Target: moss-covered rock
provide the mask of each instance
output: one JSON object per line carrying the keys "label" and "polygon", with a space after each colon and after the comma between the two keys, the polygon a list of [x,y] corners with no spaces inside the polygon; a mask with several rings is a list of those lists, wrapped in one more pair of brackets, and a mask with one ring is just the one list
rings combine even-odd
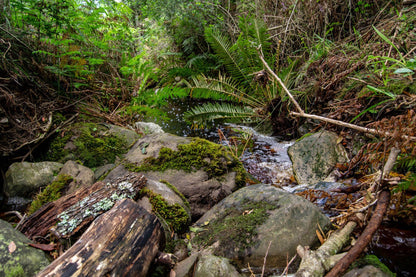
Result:
{"label": "moss-covered rock", "polygon": [[[287,256],[292,257],[296,252],[296,248],[299,244],[312,246],[318,242],[316,231],[318,225],[325,230],[330,224],[329,219],[320,212],[318,208],[308,201],[302,198],[270,185],[259,184],[243,188],[230,195],[216,205],[197,221],[194,227],[195,234],[192,243],[203,249],[211,249],[214,255],[221,256],[231,259],[242,268],[246,267],[247,263],[254,267],[261,267],[264,262],[264,255],[268,251],[267,262],[266,266],[272,268],[278,267],[285,268],[287,261]],[[269,249],[268,248],[270,242],[272,242]]]}
{"label": "moss-covered rock", "polygon": [[92,168],[109,163],[113,163],[117,157],[127,152],[128,148],[140,137],[133,131],[115,126],[106,124],[88,123],[77,123],[64,130],[51,141],[49,149],[44,159],[55,161],[64,162],[68,160],[78,160],[86,166]]}
{"label": "moss-covered rock", "polygon": [[42,251],[29,246],[28,244],[32,242],[23,235],[17,231],[8,223],[0,219],[0,277],[19,277],[28,276],[26,277],[34,276],[43,268],[49,264],[49,261]]}
{"label": "moss-covered rock", "polygon": [[37,194],[28,209],[27,213],[30,215],[34,213],[37,210],[43,205],[50,202],[54,201],[58,199],[62,196],[62,192],[64,189],[73,179],[71,176],[64,174],[59,174],[55,180],[39,193]]}

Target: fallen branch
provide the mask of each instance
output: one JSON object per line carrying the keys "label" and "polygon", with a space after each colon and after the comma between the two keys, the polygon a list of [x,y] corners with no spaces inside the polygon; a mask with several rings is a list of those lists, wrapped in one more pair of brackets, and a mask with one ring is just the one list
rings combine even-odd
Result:
{"label": "fallen branch", "polygon": [[[368,133],[379,136],[388,137],[392,137],[393,133],[360,126],[353,124],[316,115],[310,114],[305,113],[293,96],[282,81],[277,75],[270,67],[264,59],[263,54],[261,50],[261,45],[257,48],[259,55],[259,57],[266,69],[277,81],[288,96],[289,96],[290,100],[295,106],[298,112],[290,112],[290,115],[298,116],[308,118],[314,119],[345,127],[356,130],[361,132]],[[413,141],[416,141],[416,137],[404,135],[400,135],[402,138]]]}
{"label": "fallen branch", "polygon": [[325,277],[334,277],[342,275],[346,271],[353,261],[355,261],[364,250],[371,240],[374,233],[379,227],[381,223],[388,206],[390,198],[390,192],[386,190],[381,192],[378,199],[378,203],[374,212],[367,226],[361,235],[357,240],[356,243],[349,251],[332,269]]}
{"label": "fallen branch", "polygon": [[351,233],[354,229],[356,227],[357,223],[353,221],[349,221],[343,228],[336,232],[331,235],[318,249],[314,251],[310,250],[306,247],[298,246],[297,249],[298,254],[302,259],[301,263],[295,275],[297,277],[323,276],[324,273],[335,265],[335,263],[345,254],[333,255],[339,252],[342,248],[348,241]]}

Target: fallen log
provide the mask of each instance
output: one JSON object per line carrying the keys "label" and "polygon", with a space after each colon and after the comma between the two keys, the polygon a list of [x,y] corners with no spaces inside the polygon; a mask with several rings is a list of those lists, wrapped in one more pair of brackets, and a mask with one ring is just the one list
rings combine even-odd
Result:
{"label": "fallen log", "polygon": [[129,173],[109,183],[98,182],[89,187],[82,188],[71,194],[64,196],[53,202],[47,203],[29,217],[23,221],[18,229],[29,238],[38,241],[47,236],[51,231],[58,239],[65,238],[70,238],[76,235],[81,229],[85,228],[97,217],[101,214],[109,210],[120,199],[128,198],[136,200],[140,190],[146,185],[146,180],[143,175],[136,173]]}
{"label": "fallen log", "polygon": [[140,207],[136,202],[130,199],[124,199],[117,202],[111,210],[100,216],[96,219],[82,235],[77,242],[62,255],[37,275],[37,277],[56,276],[146,276],[150,265],[158,253],[158,251],[164,247],[164,232],[160,223],[156,216],[147,212],[144,208]]}

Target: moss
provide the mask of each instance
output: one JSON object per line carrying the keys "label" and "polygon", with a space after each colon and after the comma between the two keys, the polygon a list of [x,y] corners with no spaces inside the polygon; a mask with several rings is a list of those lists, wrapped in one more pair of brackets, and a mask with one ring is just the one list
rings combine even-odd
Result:
{"label": "moss", "polygon": [[[210,222],[195,236],[194,241],[197,244],[205,246],[212,245],[214,242],[219,241],[220,245],[219,249],[235,251],[236,249],[243,255],[244,250],[256,244],[257,228],[265,222],[269,216],[268,211],[276,209],[276,206],[268,203],[260,202],[253,202],[248,200],[239,208],[232,207],[226,209],[222,217]],[[214,253],[217,255],[221,255],[223,253]]]}
{"label": "moss", "polygon": [[190,205],[185,196],[174,186],[167,181],[165,180],[160,180],[160,182],[165,184],[166,185],[180,197],[186,206],[190,209]]}
{"label": "moss", "polygon": [[61,197],[61,192],[65,186],[67,186],[71,181],[72,183],[73,179],[71,176],[65,174],[61,174],[49,185],[42,191],[36,195],[34,199],[28,209],[28,215],[32,214],[36,211],[43,205],[49,202],[55,201]]}
{"label": "moss", "polygon": [[10,268],[5,269],[4,273],[6,277],[24,277],[28,275],[24,272],[24,271],[21,265],[17,265],[17,266]]}
{"label": "moss", "polygon": [[[106,134],[107,128],[101,125],[93,123],[79,123],[73,125],[70,129],[63,132],[54,139],[51,142],[46,158],[48,160],[63,162],[68,156],[73,155],[72,159],[81,161],[86,166],[92,168],[108,163],[112,163],[115,161],[116,157],[127,152],[127,146],[122,139],[115,136]],[[72,142],[75,147],[75,150],[64,149],[65,145],[69,142]]]}
{"label": "moss", "polygon": [[223,146],[198,138],[193,138],[190,144],[178,144],[178,152],[166,147],[160,149],[158,158],[150,157],[145,159],[143,164],[139,166],[128,164],[124,165],[131,171],[139,172],[148,171],[163,171],[169,169],[176,169],[190,172],[202,169],[208,174],[209,178],[222,175],[233,170],[237,172],[236,182],[237,186],[241,187],[245,185],[246,173],[242,164],[239,160],[233,157],[229,151]]}
{"label": "moss", "polygon": [[153,211],[158,215],[163,218],[171,229],[177,233],[181,233],[185,231],[190,221],[190,217],[189,216],[183,207],[178,204],[169,205],[163,197],[158,194],[153,192],[146,188],[141,190],[141,196],[146,195],[149,199],[152,206]]}
{"label": "moss", "polygon": [[378,268],[389,276],[394,277],[397,275],[393,273],[392,273],[387,266],[380,261],[377,256],[373,255],[367,255],[352,263],[351,267],[350,265],[350,269],[363,267],[367,265],[371,265],[377,268]]}

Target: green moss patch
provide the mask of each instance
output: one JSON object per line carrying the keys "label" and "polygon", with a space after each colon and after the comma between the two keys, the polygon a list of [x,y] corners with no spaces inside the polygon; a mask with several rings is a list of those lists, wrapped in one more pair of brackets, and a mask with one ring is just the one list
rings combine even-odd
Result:
{"label": "green moss patch", "polygon": [[[197,233],[193,241],[197,244],[203,246],[208,246],[213,244],[214,242],[219,241],[221,247],[217,247],[223,251],[238,251],[240,255],[244,255],[244,251],[257,243],[257,228],[265,222],[269,216],[268,211],[276,209],[276,206],[265,202],[253,202],[248,200],[240,208],[233,207],[227,208],[220,219],[218,218],[211,222],[207,222],[201,231]],[[213,253],[217,255],[221,255],[224,253]]]}
{"label": "green moss patch", "polygon": [[[51,142],[46,158],[48,160],[63,162],[70,156],[74,160],[79,160],[86,166],[92,168],[108,163],[112,163],[115,161],[116,157],[127,152],[127,146],[122,139],[107,133],[108,129],[104,126],[94,123],[79,123],[74,125],[68,130],[64,131],[54,139]],[[72,148],[64,149],[68,142],[72,143]]]}
{"label": "green moss patch", "polygon": [[359,268],[361,268],[367,265],[371,265],[375,267],[380,269],[380,270],[388,275],[389,276],[394,277],[397,275],[390,271],[390,270],[386,265],[381,262],[377,256],[373,255],[367,255],[363,257],[352,263],[352,266],[351,264],[350,269]]}
{"label": "green moss patch", "polygon": [[164,171],[168,169],[172,169],[183,170],[187,172],[191,172],[201,169],[208,173],[209,178],[220,176],[232,171],[236,171],[237,173],[236,180],[237,186],[241,187],[245,185],[246,173],[240,161],[232,156],[230,152],[223,146],[198,138],[193,138],[190,144],[178,144],[178,152],[166,147],[160,149],[158,158],[150,157],[145,159],[143,164],[137,166],[130,164],[126,164],[126,167],[131,171],[139,172],[154,171]]}
{"label": "green moss patch", "polygon": [[35,197],[27,211],[28,215],[32,214],[36,211],[43,205],[50,202],[54,201],[60,198],[62,190],[70,183],[74,180],[71,176],[65,174],[61,174],[57,176],[56,180],[55,180],[43,190],[35,196]]}
{"label": "green moss patch", "polygon": [[189,216],[183,207],[178,204],[169,205],[163,197],[158,194],[153,192],[146,188],[145,188],[140,191],[142,196],[146,195],[149,199],[152,206],[153,211],[162,218],[163,218],[169,227],[174,231],[178,233],[184,232],[188,226],[190,221],[190,217]]}

